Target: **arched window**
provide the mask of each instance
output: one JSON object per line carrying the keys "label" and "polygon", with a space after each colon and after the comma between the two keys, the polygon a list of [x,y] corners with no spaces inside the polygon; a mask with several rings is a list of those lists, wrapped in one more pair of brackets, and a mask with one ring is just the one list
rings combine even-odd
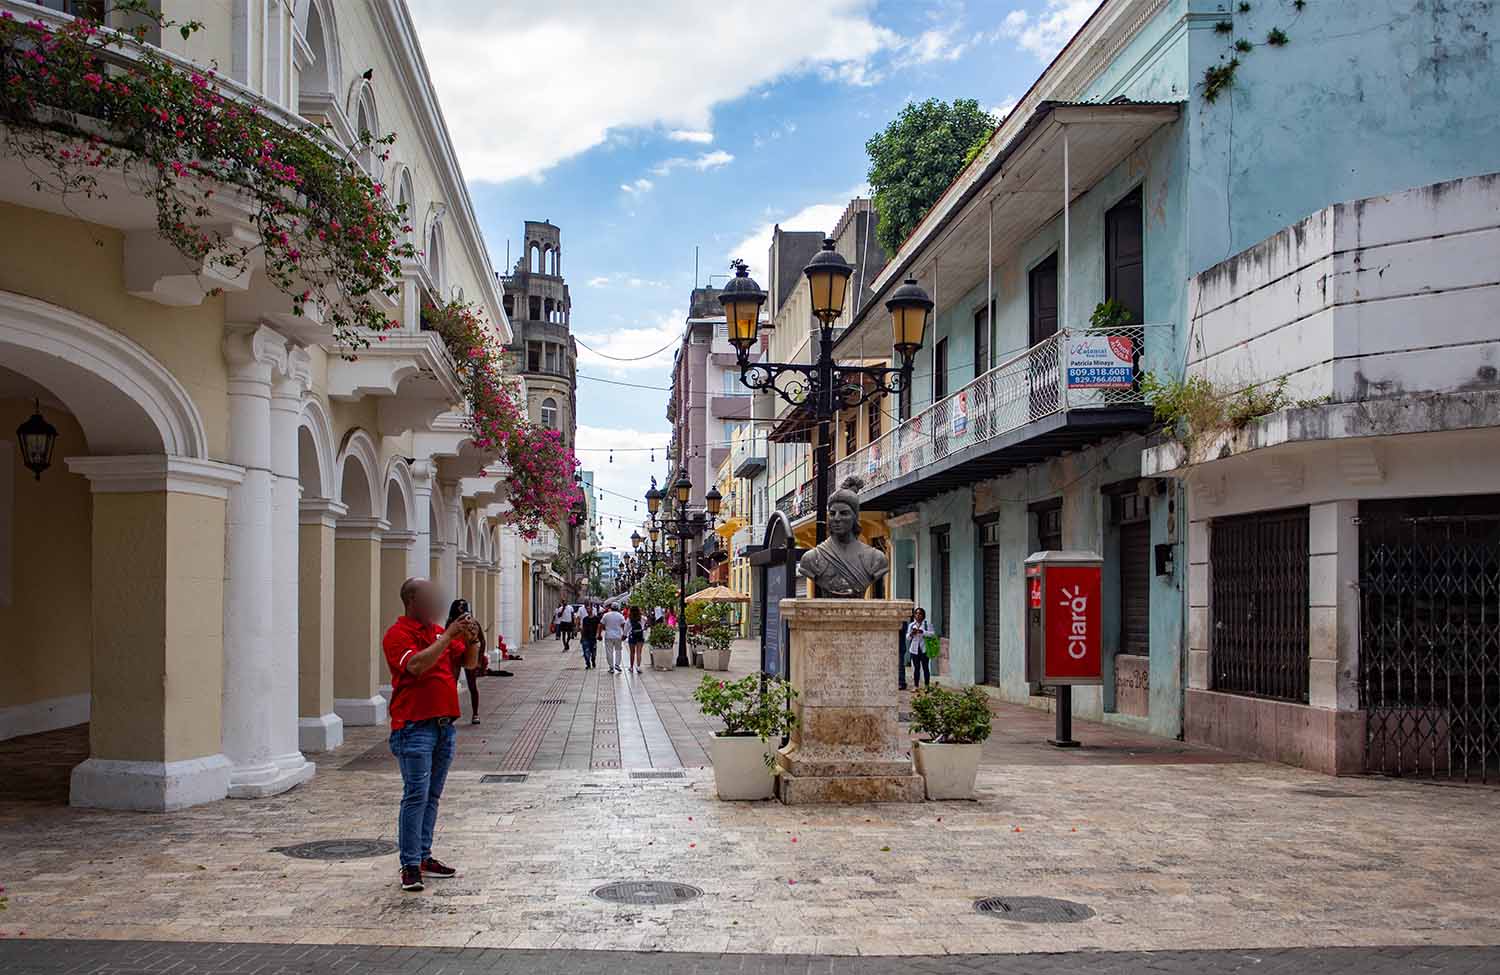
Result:
{"label": "arched window", "polygon": [[444,295],[444,262],[442,229],[440,222],[434,220],[431,226],[427,246],[427,263],[429,274],[439,295]]}
{"label": "arched window", "polygon": [[[409,227],[414,225],[415,215],[414,189],[409,169],[403,169],[400,175],[397,191],[397,203],[402,215],[403,225]],[[405,232],[404,239],[408,242],[412,242],[412,232]]]}
{"label": "arched window", "polygon": [[540,250],[539,246],[534,242],[528,247],[528,270],[533,273],[540,273],[541,269],[540,264]]}
{"label": "arched window", "polygon": [[543,400],[541,408],[541,422],[543,426],[549,429],[558,429],[558,408],[556,400],[550,397]]}
{"label": "arched window", "polygon": [[372,144],[363,144],[368,140],[373,140],[380,137],[378,118],[373,95],[369,83],[365,82],[360,88],[354,107],[353,116],[356,145],[360,146],[356,157],[361,167],[373,177],[378,178],[379,160],[377,147]]}
{"label": "arched window", "polygon": [[297,81],[299,98],[303,99],[298,111],[305,116],[324,116],[328,111],[335,92],[342,92],[340,53],[337,41],[338,33],[332,6],[324,0],[299,0],[294,9],[298,28],[302,34],[310,60],[302,65]]}

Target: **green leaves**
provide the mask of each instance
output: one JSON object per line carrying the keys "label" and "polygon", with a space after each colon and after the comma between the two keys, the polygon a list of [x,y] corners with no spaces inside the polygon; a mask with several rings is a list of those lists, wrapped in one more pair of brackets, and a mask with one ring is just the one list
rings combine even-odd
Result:
{"label": "green leaves", "polygon": [[987,695],[977,687],[968,687],[960,692],[939,686],[928,686],[916,691],[911,700],[912,732],[931,734],[934,743],[955,744],[971,744],[984,742],[991,735],[991,716]]}
{"label": "green leaves", "polygon": [[724,722],[724,734],[730,736],[757,736],[763,741],[781,737],[790,731],[796,720],[790,704],[797,694],[787,681],[777,677],[752,674],[735,681],[729,681],[706,675],[692,696],[705,716],[716,717]]}
{"label": "green leaves", "polygon": [[948,103],[933,98],[919,103],[909,103],[885,129],[868,140],[865,147],[870,163],[868,176],[879,217],[876,237],[887,253],[893,254],[993,132],[998,122],[973,99],[958,99]]}

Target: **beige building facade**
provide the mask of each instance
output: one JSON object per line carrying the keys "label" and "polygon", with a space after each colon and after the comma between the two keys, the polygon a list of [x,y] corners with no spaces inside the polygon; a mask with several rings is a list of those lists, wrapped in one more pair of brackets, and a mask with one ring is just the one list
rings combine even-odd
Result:
{"label": "beige building facade", "polygon": [[[397,134],[388,159],[359,159],[394,205],[404,204],[418,256],[399,267],[400,292],[385,313],[400,326],[351,358],[312,308],[301,315],[258,267],[227,281],[186,261],[155,234],[156,208],[115,174],[100,174],[108,198],[59,198],[33,189],[21,159],[0,159],[0,389],[0,626],[33,636],[0,648],[0,740],[88,722],[91,756],[71,773],[74,805],[164,811],[225,797],[255,798],[281,793],[315,774],[309,756],[341,744],[344,726],[385,724],[389,676],[379,650],[380,635],[401,611],[396,591],[408,575],[432,576],[449,596],[465,595],[490,633],[523,627],[526,584],[519,539],[499,522],[506,509],[506,470],[471,441],[462,389],[443,339],[421,326],[421,310],[462,296],[484,312],[502,344],[511,339],[498,285],[404,4],[400,0],[191,3],[163,0],[164,15],[206,23],[189,41],[169,31],[159,42],[186,72],[216,62],[228,77],[227,94],[277,119],[317,121],[347,146],[359,131]],[[52,465],[38,475],[25,468],[10,432],[35,411],[59,431]],[[255,224],[226,206],[205,219],[238,235],[255,235]],[[66,17],[17,0],[0,0],[5,11],[64,24]]]}

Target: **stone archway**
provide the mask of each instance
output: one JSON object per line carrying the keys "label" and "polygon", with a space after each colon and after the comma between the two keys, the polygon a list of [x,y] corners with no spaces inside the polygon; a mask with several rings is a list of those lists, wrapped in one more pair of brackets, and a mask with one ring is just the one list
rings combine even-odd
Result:
{"label": "stone archway", "polygon": [[[5,413],[30,415],[35,400],[61,434],[53,465],[39,480],[19,465],[14,443],[3,443],[4,517],[0,519],[0,551],[5,554],[0,619],[13,632],[50,632],[59,652],[12,662],[0,647],[0,664],[8,674],[0,693],[0,736],[42,732],[87,720],[87,758],[70,770],[67,791],[73,804],[148,810],[173,809],[226,795],[230,767],[221,752],[220,707],[222,585],[204,585],[202,579],[221,580],[226,492],[242,477],[239,468],[206,460],[208,438],[200,412],[184,386],[144,348],[102,323],[33,298],[0,291],[0,385],[8,390]],[[191,661],[173,650],[193,645]]]}
{"label": "stone archway", "polygon": [[334,710],[346,725],[380,725],[387,721],[387,704],[379,689],[386,675],[379,649],[382,632],[380,599],[382,546],[388,524],[381,515],[386,504],[375,442],[369,433],[357,427],[346,434],[336,463],[339,502],[343,509],[335,521],[335,583],[333,688]]}

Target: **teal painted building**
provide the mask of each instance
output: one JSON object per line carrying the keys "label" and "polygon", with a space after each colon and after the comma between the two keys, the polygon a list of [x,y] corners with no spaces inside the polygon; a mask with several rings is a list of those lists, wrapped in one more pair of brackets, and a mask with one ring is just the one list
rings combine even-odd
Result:
{"label": "teal painted building", "polygon": [[[1107,0],[1005,120],[986,150],[962,173],[880,276],[868,311],[840,338],[840,349],[868,349],[885,330],[882,301],[906,277],[918,279],[937,303],[900,425],[840,461],[836,479],[856,472],[865,478],[864,505],[887,513],[892,533],[893,593],[926,607],[945,645],[938,673],[958,684],[990,684],[1003,699],[1045,704],[1045,695],[1024,678],[1023,561],[1043,548],[1092,549],[1104,557],[1104,685],[1074,692],[1074,713],[1175,737],[1182,733],[1186,660],[1187,516],[1182,481],[1141,477],[1141,453],[1156,432],[1138,382],[1101,389],[1068,370],[1111,334],[1131,374],[1180,375],[1191,347],[1189,284],[1194,275],[1331,203],[1500,169],[1500,114],[1476,108],[1500,101],[1500,5],[1479,1],[1372,3],[1254,1],[1247,6],[1201,0]],[[1091,315],[1108,298],[1131,310],[1129,321],[1086,337]],[[1229,83],[1215,94],[1204,87],[1215,74]]]}

